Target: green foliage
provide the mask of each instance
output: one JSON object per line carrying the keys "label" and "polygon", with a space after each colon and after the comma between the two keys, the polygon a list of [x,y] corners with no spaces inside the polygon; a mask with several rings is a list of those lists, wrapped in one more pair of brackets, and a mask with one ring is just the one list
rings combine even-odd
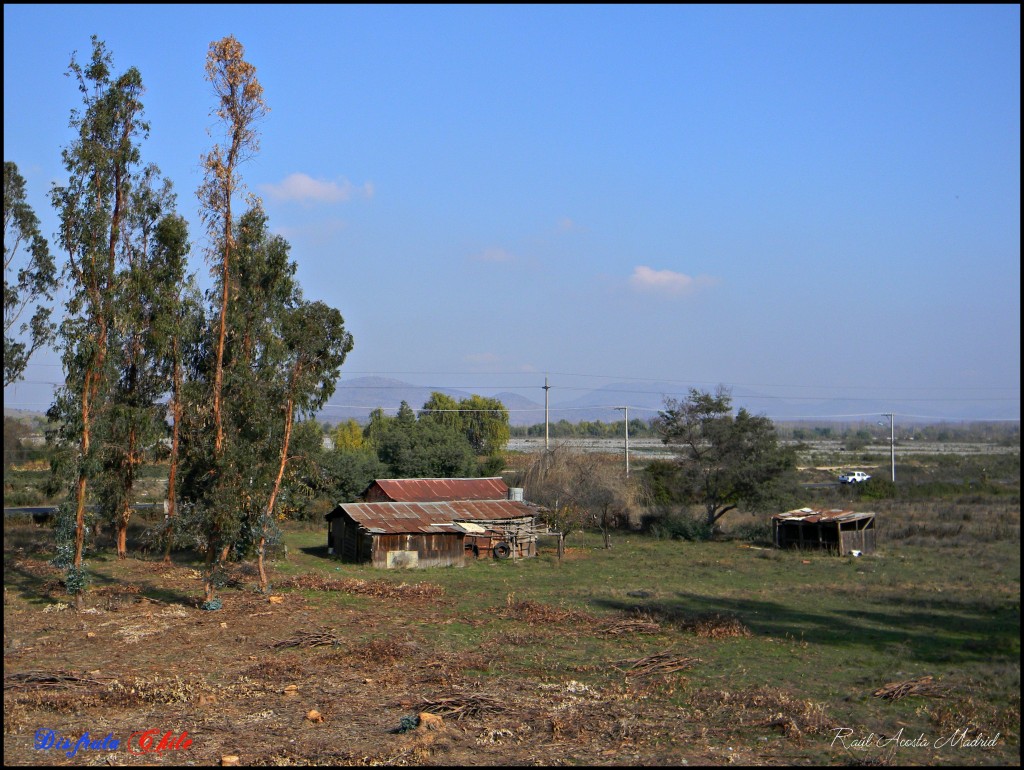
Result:
{"label": "green foliage", "polygon": [[656,539],[666,539],[696,541],[702,541],[711,539],[713,532],[713,526],[703,517],[697,516],[685,509],[670,507],[656,507],[647,513],[642,519],[641,523],[642,529]]}
{"label": "green foliage", "polygon": [[866,482],[854,485],[856,488],[855,493],[858,498],[864,500],[872,500],[895,499],[898,495],[899,491],[896,484],[890,480],[874,476]]}
{"label": "green foliage", "polygon": [[395,417],[388,417],[380,410],[375,410],[364,432],[364,437],[376,453],[379,460],[387,466],[390,478],[464,477],[471,476],[476,468],[476,459],[466,436],[457,428],[428,417],[417,418],[407,403],[403,401]]}
{"label": "green foliage", "polygon": [[377,478],[386,478],[390,476],[388,466],[382,462],[369,447],[351,450],[337,450],[325,453],[321,461],[322,474],[321,493],[334,503],[356,501],[361,493]]}
{"label": "green foliage", "polygon": [[457,402],[451,397],[435,391],[424,405],[420,415],[421,420],[425,419],[445,427],[452,428],[464,434],[472,449],[478,455],[487,455],[496,456],[504,450],[510,438],[509,413],[500,400],[481,396],[474,394]]}
{"label": "green foliage", "polygon": [[492,477],[499,476],[504,469],[506,464],[504,455],[499,454],[481,458],[477,464],[476,475],[482,477]]}
{"label": "green foliage", "polygon": [[[50,321],[52,294],[57,285],[56,268],[46,240],[40,232],[38,218],[28,203],[24,179],[13,162],[5,161],[3,189],[4,255],[4,387],[21,379],[28,361],[33,352],[52,338],[54,327]],[[26,310],[31,311],[28,320],[18,323]],[[27,335],[27,340],[17,339],[15,335]]]}
{"label": "green foliage", "polygon": [[[340,368],[353,343],[339,311],[319,302],[305,302],[294,278],[296,265],[290,258],[290,246],[284,239],[269,233],[266,214],[258,206],[246,212],[235,225],[234,259],[224,345],[221,420],[224,440],[219,452],[210,425],[216,422],[212,407],[217,367],[217,326],[208,328],[184,394],[182,498],[198,530],[191,538],[218,552],[227,546],[242,557],[259,553],[260,543],[274,544],[278,519],[283,516],[305,517],[317,495],[338,491],[325,478],[329,462],[322,446],[322,432],[315,420],[294,421],[315,413],[332,394]],[[221,294],[218,286],[209,294],[212,305]]]}
{"label": "green foliage", "polygon": [[173,366],[174,342],[183,331],[179,328],[180,305],[187,249],[187,230],[182,219],[173,213],[174,199],[169,180],[160,180],[158,168],[149,165],[129,195],[123,237],[128,250],[115,286],[116,300],[112,307],[112,323],[107,343],[112,376],[107,402],[98,420],[106,439],[100,451],[102,470],[98,479],[98,500],[104,518],[123,531],[129,521],[137,471],[146,459],[154,457],[167,433],[165,394]]}
{"label": "green foliage", "polygon": [[360,449],[364,446],[363,429],[355,419],[350,419],[344,422],[338,423],[330,434],[334,445],[335,450],[353,450]]}
{"label": "green foliage", "polygon": [[641,471],[641,477],[646,493],[646,498],[651,506],[683,504],[689,496],[683,488],[682,472],[678,463],[662,460],[654,460],[647,464]]}

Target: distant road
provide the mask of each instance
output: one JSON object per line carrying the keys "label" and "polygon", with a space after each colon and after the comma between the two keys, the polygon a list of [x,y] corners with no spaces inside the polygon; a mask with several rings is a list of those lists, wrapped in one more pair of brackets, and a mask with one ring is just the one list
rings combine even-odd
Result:
{"label": "distant road", "polygon": [[[30,515],[38,519],[49,517],[56,513],[58,506],[40,506],[36,507],[4,507],[4,513],[5,517],[9,516]],[[154,508],[162,508],[163,503],[137,503],[132,506],[133,509],[140,510]],[[96,506],[86,506],[90,510],[95,510]]]}
{"label": "distant road", "polygon": [[[912,454],[968,455],[979,454],[1006,454],[1020,452],[1020,446],[1007,446],[995,443],[949,442],[897,440],[896,447],[897,456]],[[551,437],[550,442],[551,447],[563,445],[577,450],[610,454],[621,454],[624,450],[624,438],[591,438],[587,437],[557,438]],[[663,458],[672,454],[672,448],[666,445],[658,438],[629,438],[630,456],[654,458]],[[807,452],[843,452],[843,442],[837,439],[800,441],[783,439],[782,444],[791,446],[802,444]],[[544,436],[510,437],[507,447],[510,451],[533,453],[544,451],[545,441]],[[887,441],[883,444],[869,444],[857,452],[887,455],[891,450]],[[837,466],[838,471],[846,466]]]}

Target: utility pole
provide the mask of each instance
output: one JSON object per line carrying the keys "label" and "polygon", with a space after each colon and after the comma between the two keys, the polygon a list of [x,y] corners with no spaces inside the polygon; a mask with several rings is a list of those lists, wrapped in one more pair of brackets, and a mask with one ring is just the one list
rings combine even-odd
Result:
{"label": "utility pole", "polygon": [[891,475],[892,481],[894,484],[896,479],[895,474],[895,448],[894,425],[894,413],[883,413],[882,417],[888,417],[890,421],[890,438],[891,460]]}
{"label": "utility pole", "polygon": [[549,392],[550,388],[547,376],[545,376],[545,385],[542,387],[545,391],[545,451],[549,450]]}
{"label": "utility pole", "polygon": [[620,410],[624,412],[625,428],[625,470],[627,479],[629,475],[629,446],[628,423],[628,406],[624,406],[622,407],[615,407],[616,410]]}

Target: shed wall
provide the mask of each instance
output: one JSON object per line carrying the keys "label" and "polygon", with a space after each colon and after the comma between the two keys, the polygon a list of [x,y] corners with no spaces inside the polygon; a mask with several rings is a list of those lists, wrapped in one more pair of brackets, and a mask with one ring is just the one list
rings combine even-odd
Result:
{"label": "shed wall", "polygon": [[370,561],[375,568],[401,568],[445,566],[464,566],[464,535],[460,533],[420,533],[416,534],[372,534],[372,553]]}

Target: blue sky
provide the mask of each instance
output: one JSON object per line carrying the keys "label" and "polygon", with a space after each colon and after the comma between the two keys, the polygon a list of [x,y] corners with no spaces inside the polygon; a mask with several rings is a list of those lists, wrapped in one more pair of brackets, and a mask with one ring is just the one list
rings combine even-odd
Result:
{"label": "blue sky", "polygon": [[[4,5],[4,159],[17,163],[50,242],[57,223],[45,196],[51,184],[67,180],[59,159],[78,94],[65,73],[72,51],[87,60],[92,33],[107,43],[117,71],[138,66],[147,89],[144,101],[152,129],[142,154],[175,183],[181,211],[192,224],[194,268],[209,285],[196,202],[200,154],[210,150],[213,96],[203,69],[209,42],[233,33],[255,66],[271,111],[261,126],[261,151],[241,171],[250,190],[262,196],[273,229],[288,238],[306,297],[339,307],[356,342],[341,379],[375,374],[434,386],[512,390],[540,401],[546,372],[555,387],[656,380],[703,387],[719,383],[780,396],[944,399],[946,414],[984,404],[1009,419],[1020,415],[1020,6],[249,6],[114,6]],[[36,357],[23,383],[5,390],[6,405],[45,409],[49,382],[61,377],[55,354]]]}

